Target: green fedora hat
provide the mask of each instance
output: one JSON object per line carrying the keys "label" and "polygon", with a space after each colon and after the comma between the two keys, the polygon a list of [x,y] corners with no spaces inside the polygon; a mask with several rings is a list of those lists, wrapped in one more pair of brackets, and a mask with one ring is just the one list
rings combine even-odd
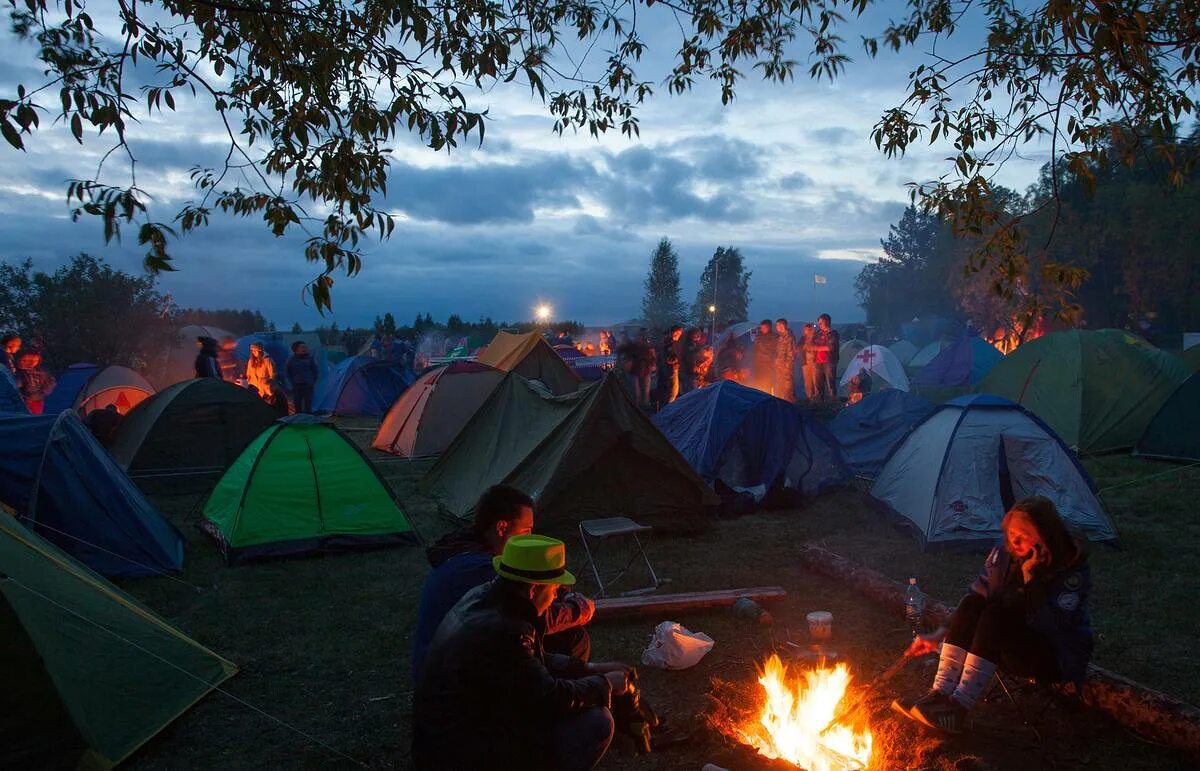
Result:
{"label": "green fedora hat", "polygon": [[502,577],[533,584],[552,584],[573,585],[577,579],[565,568],[565,544],[558,539],[537,535],[517,535],[508,539],[501,555],[492,558],[494,569]]}

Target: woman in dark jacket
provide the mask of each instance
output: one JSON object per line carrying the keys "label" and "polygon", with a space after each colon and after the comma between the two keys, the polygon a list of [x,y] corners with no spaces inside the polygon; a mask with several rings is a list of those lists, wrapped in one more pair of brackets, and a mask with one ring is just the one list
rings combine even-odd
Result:
{"label": "woman in dark jacket", "polygon": [[197,338],[199,346],[199,351],[194,363],[195,377],[200,378],[214,378],[219,380],[223,379],[221,367],[218,361],[218,341],[212,337],[202,336]]}
{"label": "woman in dark jacket", "polygon": [[914,702],[899,699],[892,704],[895,710],[926,725],[950,733],[961,732],[966,712],[977,704],[987,690],[998,666],[1009,672],[1047,682],[1072,682],[1081,687],[1094,644],[1087,603],[1092,585],[1084,543],[1071,536],[1050,500],[1036,495],[1017,501],[1003,519],[1004,544],[992,549],[981,572],[954,613],[948,627],[915,638],[907,653],[917,656],[932,652],[942,643],[938,669],[930,693]]}

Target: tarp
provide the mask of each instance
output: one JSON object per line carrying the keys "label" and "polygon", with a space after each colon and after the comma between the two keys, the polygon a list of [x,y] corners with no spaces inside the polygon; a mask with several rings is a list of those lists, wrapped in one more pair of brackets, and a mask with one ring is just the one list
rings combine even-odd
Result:
{"label": "tarp", "polygon": [[889,349],[881,345],[872,345],[864,348],[851,357],[844,368],[839,362],[839,370],[843,370],[839,382],[839,388],[844,391],[848,388],[851,378],[863,371],[868,373],[872,379],[872,390],[882,390],[889,387],[906,391],[910,389],[909,381],[902,364]]}
{"label": "tarp", "polygon": [[[756,389],[730,381],[723,381],[683,395],[654,415],[653,422],[696,472],[709,483],[719,479],[730,487],[772,486],[788,468],[802,438],[802,423],[813,418],[806,416],[792,404]],[[789,480],[794,487],[825,488],[848,477],[844,469],[832,471],[831,478],[806,480],[801,475]],[[806,470],[806,474],[822,471],[815,468]],[[801,450],[811,454],[811,447]]]}
{"label": "tarp", "polygon": [[122,416],[127,413],[135,406],[155,393],[154,387],[135,371],[119,365],[104,367],[87,363],[78,363],[70,366],[58,377],[56,387],[46,399],[44,413],[56,413],[68,409],[77,410],[82,417],[96,409],[104,409],[111,403]]}
{"label": "tarp", "polygon": [[1003,354],[992,345],[980,337],[964,335],[948,347],[939,352],[915,377],[916,384],[923,386],[975,386],[1003,358]]}
{"label": "tarp", "polygon": [[317,395],[314,401],[314,411],[344,416],[383,416],[415,379],[414,373],[395,362],[374,359],[366,356],[356,356],[341,360],[323,383],[319,383]]}
{"label": "tarp", "polygon": [[934,412],[936,405],[921,396],[896,389],[889,389],[866,395],[861,401],[840,411],[829,424],[829,430],[837,441],[848,466],[855,475],[875,479],[888,456],[910,431]]}
{"label": "tarp", "polygon": [[1167,399],[1148,425],[1138,443],[1134,454],[1139,456],[1183,461],[1200,462],[1200,373],[1192,375]]}
{"label": "tarp", "polygon": [[1096,496],[1094,484],[1070,450],[1045,424],[1016,404],[995,396],[975,395],[949,400],[915,429],[894,449],[870,492],[911,525],[924,545],[989,545],[1002,536],[1001,519],[1014,501],[1035,494],[1051,499],[1065,523],[1085,533],[1090,540],[1115,540],[1118,533]]}
{"label": "tarp", "polygon": [[929,364],[933,359],[937,357],[947,344],[943,340],[939,339],[925,345],[910,359],[906,366],[911,369],[915,369],[923,367]]}
{"label": "tarp", "polygon": [[200,378],[177,383],[140,404],[126,416],[117,430],[112,449],[113,457],[125,468],[132,471],[196,470],[219,471],[226,469],[259,434],[277,419],[275,411],[256,395],[231,383],[210,378]]}
{"label": "tarp", "polygon": [[602,381],[567,395],[555,396],[515,373],[507,375],[422,481],[422,490],[439,500],[440,505],[458,518],[469,518],[479,495],[492,484],[509,483],[530,494],[537,502],[538,529],[571,524],[590,518],[622,516],[666,522],[691,521],[719,502],[712,491],[629,398],[617,375],[611,374]]}
{"label": "tarp", "polygon": [[6,367],[0,365],[0,413],[9,413],[28,414],[28,410],[11,373]]}
{"label": "tarp", "polygon": [[237,338],[226,330],[210,325],[186,325],[179,329],[173,342],[163,353],[163,357],[153,368],[149,379],[159,391],[173,384],[193,378],[195,374],[194,363],[198,352],[197,345],[197,337],[206,336],[220,341],[224,338]]}
{"label": "tarp", "polygon": [[906,339],[902,339],[888,346],[891,351],[903,365],[908,365],[911,360],[919,350],[916,345]]}
{"label": "tarp", "polygon": [[143,495],[72,412],[55,415],[30,416],[0,415],[0,499],[15,511],[23,523],[93,569],[108,576],[146,576],[181,570],[184,553],[184,538]]}
{"label": "tarp", "polygon": [[1047,423],[1069,446],[1081,452],[1096,453],[1133,447],[1163,403],[1190,374],[1185,364],[1177,357],[1158,349],[1131,333],[1113,329],[1095,331],[1073,330],[1052,333],[1023,344],[1002,359],[977,386],[977,392],[995,394],[1021,404]]}
{"label": "tarp", "polygon": [[501,331],[478,355],[477,361],[505,372],[515,372],[525,378],[542,382],[551,392],[561,395],[576,391],[580,384],[580,378],[538,333],[514,334]]}
{"label": "tarp", "polygon": [[286,363],[292,354],[291,345],[296,342],[303,342],[309,347],[310,355],[317,364],[318,370],[318,383],[328,377],[331,367],[318,335],[314,333],[259,332],[238,339],[235,350],[235,354],[243,369],[250,358],[250,346],[255,342],[261,343],[267,355],[273,360],[279,381],[290,391],[292,386],[286,375]]}
{"label": "tarp", "polygon": [[0,767],[15,769],[109,769],[118,764],[235,672],[236,666],[191,639],[114,586],[9,517],[0,514],[0,651]]}
{"label": "tarp", "polygon": [[503,378],[504,373],[492,367],[475,362],[455,362],[424,373],[399,397],[386,414],[372,442],[373,448],[405,457],[420,457],[440,454],[446,449]]}
{"label": "tarp", "polygon": [[222,477],[204,507],[203,529],[217,540],[228,562],[233,563],[259,558],[416,543],[416,534],[389,487],[356,445],[329,422],[308,414],[279,420],[255,440]]}

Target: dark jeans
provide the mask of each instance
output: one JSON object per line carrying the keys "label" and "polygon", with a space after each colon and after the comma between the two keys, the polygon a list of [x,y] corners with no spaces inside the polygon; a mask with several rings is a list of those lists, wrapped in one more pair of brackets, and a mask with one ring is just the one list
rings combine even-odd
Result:
{"label": "dark jeans", "polygon": [[554,728],[553,744],[556,760],[555,768],[565,771],[589,771],[595,767],[603,757],[613,737],[614,731],[614,722],[610,710],[602,707],[594,707],[561,720]]}
{"label": "dark jeans", "polygon": [[1029,628],[1025,621],[1023,609],[1017,608],[1005,608],[999,601],[986,599],[971,591],[960,603],[953,616],[945,641],[996,664],[1005,671],[1018,676],[1035,678],[1044,682],[1057,682],[1062,680],[1061,670],[1053,646],[1045,636]]}
{"label": "dark jeans", "polygon": [[590,659],[590,636],[584,626],[575,626],[554,634],[547,635],[543,639],[543,646],[546,652],[567,655],[587,663]]}
{"label": "dark jeans", "polygon": [[311,412],[314,389],[314,385],[310,384],[294,385],[293,394],[296,414]]}
{"label": "dark jeans", "polygon": [[836,399],[837,393],[836,366],[831,362],[814,364],[816,395],[816,399],[827,400]]}

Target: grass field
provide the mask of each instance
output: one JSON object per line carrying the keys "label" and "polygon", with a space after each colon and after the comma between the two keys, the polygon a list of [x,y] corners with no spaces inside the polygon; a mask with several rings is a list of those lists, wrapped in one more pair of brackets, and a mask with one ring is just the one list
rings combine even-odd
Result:
{"label": "grass field", "polygon": [[[404,768],[408,766],[410,630],[427,565],[420,549],[406,548],[227,568],[195,525],[201,502],[197,496],[167,494],[154,499],[189,538],[188,562],[182,577],[123,581],[124,588],[198,640],[237,663],[242,672],[155,738],[129,762],[133,769]],[[899,579],[916,574],[926,592],[953,603],[980,566],[980,555],[923,554],[912,540],[869,511],[860,492],[850,490],[822,497],[802,510],[763,513],[731,521],[718,521],[697,535],[656,540],[650,555],[674,592],[778,583],[790,593],[775,611],[777,637],[802,628],[804,613],[821,608],[835,613],[835,647],[866,680],[893,660],[907,641],[903,623],[828,580],[808,574],[794,563],[799,545],[812,541]],[[1200,622],[1191,605],[1200,585],[1200,541],[1194,503],[1200,496],[1200,471],[1115,456],[1088,462],[1102,489],[1115,487],[1102,495],[1123,535],[1123,549],[1097,547],[1093,554],[1096,589],[1092,607],[1099,635],[1096,662],[1181,698],[1200,703],[1200,665],[1191,657]],[[1187,768],[1189,759],[1137,740],[1099,716],[1053,717],[1044,747],[1012,746],[986,735],[940,744],[887,715],[886,699],[873,703],[879,760],[888,768]],[[689,731],[706,705],[712,678],[749,683],[769,639],[722,610],[674,619],[713,636],[718,645],[699,666],[684,672],[644,672],[644,692],[678,730]],[[433,503],[417,494],[417,483],[429,464],[376,457],[380,468],[427,539],[447,529]],[[627,759],[610,754],[601,767],[619,769],[697,768],[711,760],[721,762],[722,745],[703,731],[681,746],[645,758]],[[592,625],[595,658],[636,661],[659,618]],[[922,688],[932,671],[916,663],[892,684],[899,690]],[[1003,707],[986,707],[980,719],[1005,723]],[[573,568],[583,568],[578,549],[573,550]],[[364,442],[370,435],[358,429],[352,436]]]}

